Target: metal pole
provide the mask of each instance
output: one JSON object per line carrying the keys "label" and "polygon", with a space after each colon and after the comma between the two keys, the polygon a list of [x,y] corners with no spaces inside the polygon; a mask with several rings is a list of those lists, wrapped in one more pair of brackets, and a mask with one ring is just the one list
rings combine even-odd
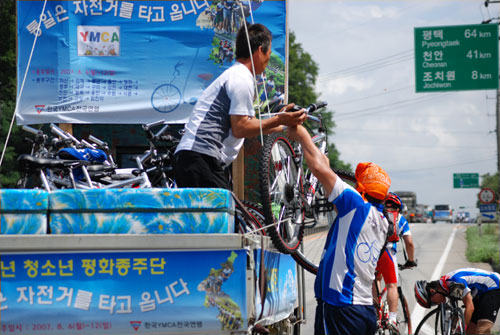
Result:
{"label": "metal pole", "polygon": [[[496,94],[496,124],[497,146],[497,165],[498,181],[498,185],[497,189],[495,202],[497,209],[498,213],[498,205],[497,203],[499,199],[500,191],[500,114],[499,116],[500,110],[500,106],[499,108],[500,100],[500,89],[497,89]],[[499,228],[499,252],[500,250],[500,216],[497,212],[498,222]],[[498,265],[500,269],[500,251],[499,253],[499,261]]]}

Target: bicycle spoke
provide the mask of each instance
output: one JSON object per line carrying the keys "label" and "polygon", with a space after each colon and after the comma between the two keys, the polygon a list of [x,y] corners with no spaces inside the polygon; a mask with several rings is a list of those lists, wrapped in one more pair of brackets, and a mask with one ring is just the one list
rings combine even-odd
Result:
{"label": "bicycle spoke", "polygon": [[301,212],[301,207],[297,203],[296,187],[300,187],[295,184],[298,173],[294,160],[294,151],[289,141],[283,136],[279,134],[273,134],[266,138],[261,157],[259,174],[263,207],[266,218],[266,225],[270,226],[268,231],[276,248],[280,251],[286,253],[290,253],[297,249],[301,242],[303,231]]}

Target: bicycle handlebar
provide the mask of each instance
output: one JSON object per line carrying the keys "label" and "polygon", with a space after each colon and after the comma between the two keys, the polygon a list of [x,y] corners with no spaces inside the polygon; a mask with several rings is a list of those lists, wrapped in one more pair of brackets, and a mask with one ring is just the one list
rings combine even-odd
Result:
{"label": "bicycle handlebar", "polygon": [[39,130],[38,130],[29,126],[26,125],[22,126],[22,128],[23,130],[31,133],[35,135],[38,135],[43,131]]}
{"label": "bicycle handlebar", "polygon": [[143,125],[143,127],[149,128],[148,129],[159,125],[163,125],[165,122],[165,120],[160,120],[156,121],[149,123]]}
{"label": "bicycle handlebar", "polygon": [[103,147],[107,147],[107,143],[106,143],[103,141],[99,139],[92,135],[89,135],[88,138],[90,140],[97,144],[98,146]]}
{"label": "bicycle handlebar", "polygon": [[90,143],[84,139],[82,139],[81,142],[82,145],[87,148],[94,149],[95,149],[95,145],[94,145]]}
{"label": "bicycle handlebar", "polygon": [[307,113],[313,112],[319,109],[327,106],[327,102],[317,102],[319,103],[311,104],[309,105],[307,109]]}
{"label": "bicycle handlebar", "polygon": [[67,132],[66,132],[54,124],[51,124],[50,127],[52,132],[66,140],[70,140],[77,145],[81,145],[81,142],[73,136]]}

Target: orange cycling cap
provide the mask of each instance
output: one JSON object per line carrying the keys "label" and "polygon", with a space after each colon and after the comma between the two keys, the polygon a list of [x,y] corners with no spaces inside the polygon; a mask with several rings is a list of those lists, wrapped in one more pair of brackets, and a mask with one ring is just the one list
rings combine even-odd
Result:
{"label": "orange cycling cap", "polygon": [[355,173],[355,177],[357,181],[357,185],[356,189],[363,195],[365,193],[376,199],[380,200],[384,200],[387,194],[391,184],[391,180],[389,176],[381,167],[374,163],[368,162],[364,162],[357,165]]}

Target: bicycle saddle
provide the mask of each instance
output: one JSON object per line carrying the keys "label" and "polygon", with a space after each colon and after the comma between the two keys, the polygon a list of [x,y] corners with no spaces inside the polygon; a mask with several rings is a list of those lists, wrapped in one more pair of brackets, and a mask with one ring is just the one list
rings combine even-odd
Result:
{"label": "bicycle saddle", "polygon": [[21,168],[29,170],[36,169],[46,168],[53,169],[57,169],[74,168],[91,164],[87,161],[77,160],[70,160],[47,158],[39,158],[32,155],[26,154],[22,154],[17,159]]}

